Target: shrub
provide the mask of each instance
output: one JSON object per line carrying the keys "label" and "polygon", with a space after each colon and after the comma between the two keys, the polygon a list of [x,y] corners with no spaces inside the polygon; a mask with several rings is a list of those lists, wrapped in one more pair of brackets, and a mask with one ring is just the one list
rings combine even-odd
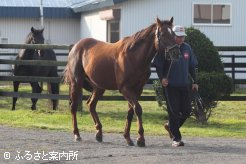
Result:
{"label": "shrub", "polygon": [[197,57],[199,65],[198,64],[199,71],[198,78],[199,88],[199,92],[204,103],[202,108],[197,107],[193,105],[193,114],[198,121],[202,123],[206,123],[209,118],[213,108],[217,106],[217,100],[226,95],[229,95],[233,90],[233,84],[232,79],[225,74],[223,64],[220,58],[218,51],[214,46],[212,41],[201,32],[197,29],[191,27],[186,29],[187,36],[185,40],[192,48],[193,52]]}
{"label": "shrub", "polygon": [[196,55],[199,62],[199,71],[206,72],[211,72],[216,71],[214,72],[219,72],[223,73],[224,71],[223,63],[222,62],[219,55],[218,51],[214,46],[212,42],[202,33],[197,29],[195,29],[191,27],[192,28],[187,28],[186,31],[187,37],[185,38],[185,42],[189,43],[195,55]]}
{"label": "shrub", "polygon": [[223,73],[214,72],[210,73],[206,72],[199,72],[198,78],[199,88],[199,93],[202,99],[202,106],[199,104],[195,104],[197,103],[195,97],[193,97],[192,108],[192,114],[196,119],[198,122],[202,123],[206,123],[208,120],[211,114],[212,110],[217,104],[217,100],[221,98],[222,96],[226,96],[233,92],[233,86],[232,79]]}

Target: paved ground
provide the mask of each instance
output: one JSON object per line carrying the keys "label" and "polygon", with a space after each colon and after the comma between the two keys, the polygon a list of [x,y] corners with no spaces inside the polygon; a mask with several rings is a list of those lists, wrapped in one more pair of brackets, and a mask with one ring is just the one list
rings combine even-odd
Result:
{"label": "paved ground", "polygon": [[[92,133],[81,133],[82,137],[82,142],[74,142],[72,133],[66,132],[61,132],[45,130],[33,130],[9,127],[0,125],[0,163],[71,163],[80,163],[93,164],[98,163],[102,164],[121,163],[133,163],[150,164],[154,163],[158,164],[163,163],[184,163],[195,164],[199,163],[230,164],[242,164],[246,162],[246,139],[239,139],[231,138],[227,139],[217,138],[184,138],[185,146],[177,148],[171,148],[168,136],[146,136],[146,148],[140,148],[136,146],[126,146],[125,142],[121,134],[104,134],[104,142],[100,143],[96,142]],[[133,136],[132,139],[134,139],[138,136]]]}

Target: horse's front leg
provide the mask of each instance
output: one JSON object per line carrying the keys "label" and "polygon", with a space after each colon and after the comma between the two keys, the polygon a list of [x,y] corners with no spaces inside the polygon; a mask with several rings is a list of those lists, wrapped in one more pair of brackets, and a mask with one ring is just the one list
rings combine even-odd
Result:
{"label": "horse's front leg", "polygon": [[[13,82],[14,92],[18,92],[18,90],[20,82],[16,81]],[[17,97],[13,97],[12,102],[12,110],[15,110],[16,103],[17,101]]]}
{"label": "horse's front leg", "polygon": [[[57,83],[50,83],[51,87],[50,90],[51,88],[51,93],[54,94],[59,94],[59,84]],[[53,109],[54,110],[56,110],[58,106],[58,100],[56,99],[52,99]]]}
{"label": "horse's front leg", "polygon": [[79,130],[77,124],[77,118],[76,116],[78,104],[78,97],[79,91],[77,90],[79,90],[76,86],[76,85],[71,83],[69,87],[70,97],[70,103],[69,101],[71,111],[72,119],[73,130],[74,136],[75,141],[80,141],[81,139],[79,132]]}
{"label": "horse's front leg", "polygon": [[141,105],[137,102],[136,103],[134,106],[134,110],[137,117],[137,121],[138,127],[139,138],[137,140],[137,145],[141,147],[144,147],[145,145],[144,130],[142,120],[142,109]]}
{"label": "horse's front leg", "polygon": [[[144,147],[145,145],[144,130],[142,122],[142,108],[137,99],[138,98],[138,94],[137,93],[130,90],[131,89],[123,88],[121,91],[121,92],[128,101],[128,102],[133,109],[137,117],[137,121],[138,129],[139,136],[137,140],[137,145],[140,147]],[[125,129],[127,129],[125,132],[127,134],[128,128],[129,125],[131,124],[127,124]],[[131,116],[131,114],[129,115],[128,113],[128,116]],[[129,121],[131,121],[130,118]],[[129,135],[130,137],[130,132]],[[127,121],[128,123],[128,120]]]}
{"label": "horse's front leg", "polygon": [[[41,93],[42,92],[42,88],[39,86],[38,82],[32,82],[31,84],[30,82],[32,89],[32,93]],[[31,100],[32,102],[31,110],[32,108],[32,110],[36,110],[36,104],[38,100],[37,98],[32,98]]]}
{"label": "horse's front leg", "polygon": [[130,132],[131,124],[133,117],[134,113],[134,109],[132,108],[130,104],[129,105],[128,103],[129,107],[126,120],[124,135],[124,139],[125,138],[128,145],[130,146],[134,146],[134,144],[130,137]]}

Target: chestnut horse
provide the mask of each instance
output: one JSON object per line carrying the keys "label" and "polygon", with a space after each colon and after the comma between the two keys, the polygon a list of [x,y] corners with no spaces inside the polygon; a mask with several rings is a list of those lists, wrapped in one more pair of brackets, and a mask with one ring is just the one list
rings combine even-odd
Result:
{"label": "chestnut horse", "polygon": [[138,101],[139,98],[143,90],[144,85],[148,80],[151,72],[150,70],[151,62],[157,52],[166,52],[170,46],[175,45],[174,36],[174,32],[172,31],[173,19],[162,21],[157,18],[155,23],[129,37],[124,38],[115,43],[107,43],[90,38],[83,39],[76,43],[68,55],[68,62],[64,71],[64,81],[69,84],[70,104],[73,127],[73,132],[75,136],[75,140],[81,140],[77,124],[76,111],[77,111],[79,91],[83,88],[85,83],[89,81],[93,88],[92,94],[87,101],[90,113],[94,121],[97,130],[96,137],[97,141],[102,142],[102,125],[99,119],[99,117],[96,111],[96,105],[99,99],[102,97],[105,90],[118,90],[124,97],[128,101],[129,109],[127,114],[124,135],[128,145],[132,146],[134,144],[130,137],[130,128],[134,113],[136,113],[139,136],[137,140],[137,145],[141,147],[145,147],[144,129],[142,123],[142,109]]}

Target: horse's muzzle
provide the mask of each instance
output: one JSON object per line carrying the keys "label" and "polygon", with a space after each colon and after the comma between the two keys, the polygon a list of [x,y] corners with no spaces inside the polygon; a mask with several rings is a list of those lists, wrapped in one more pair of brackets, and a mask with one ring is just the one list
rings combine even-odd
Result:
{"label": "horse's muzzle", "polygon": [[165,57],[167,60],[176,61],[180,58],[181,54],[179,47],[179,45],[175,44],[176,45],[166,47],[165,52]]}

